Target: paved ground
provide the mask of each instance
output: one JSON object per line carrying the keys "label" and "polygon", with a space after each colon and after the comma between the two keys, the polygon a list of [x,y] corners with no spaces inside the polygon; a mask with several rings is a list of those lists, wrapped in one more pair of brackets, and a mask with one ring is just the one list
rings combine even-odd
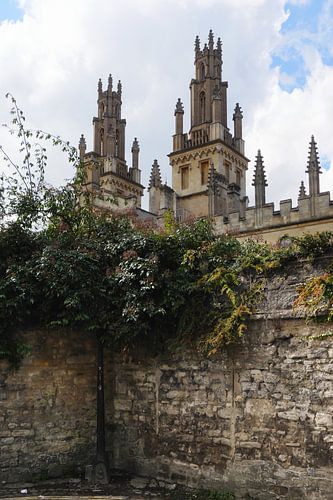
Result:
{"label": "paved ground", "polygon": [[8,484],[4,483],[0,484],[0,499],[21,500],[87,500],[91,499],[98,500],[163,500],[168,498],[168,492],[175,486],[140,477],[122,476],[112,476],[110,484],[104,485],[95,485],[78,479],[62,480],[50,480],[37,483],[24,483]]}

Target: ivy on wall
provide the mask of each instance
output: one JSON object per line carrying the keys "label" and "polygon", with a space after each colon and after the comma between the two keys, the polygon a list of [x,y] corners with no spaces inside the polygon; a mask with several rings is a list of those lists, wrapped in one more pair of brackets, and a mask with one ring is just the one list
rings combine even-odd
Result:
{"label": "ivy on wall", "polygon": [[[130,217],[95,213],[91,206],[89,194],[82,187],[83,173],[75,151],[69,144],[41,132],[32,132],[25,128],[23,114],[11,96],[13,119],[11,132],[18,134],[23,160],[16,164],[1,147],[3,165],[2,186],[0,194],[0,356],[17,364],[28,351],[24,343],[24,329],[38,327],[86,331],[101,336],[106,344],[123,350],[144,343],[154,352],[191,346],[207,355],[213,355],[220,349],[235,342],[245,334],[249,317],[253,313],[265,287],[265,280],[271,272],[294,259],[315,257],[332,250],[333,237],[331,233],[287,239],[274,247],[252,241],[240,242],[232,236],[215,236],[211,221],[201,220],[186,224],[178,224],[168,212],[163,229],[141,227]],[[76,169],[76,175],[70,184],[56,189],[47,185],[44,180],[47,156],[46,148],[39,143],[46,140],[62,149]],[[300,294],[299,305],[307,300],[317,293],[318,305],[322,296],[330,302],[329,320],[332,320],[332,274],[327,274],[319,284],[312,283]]]}

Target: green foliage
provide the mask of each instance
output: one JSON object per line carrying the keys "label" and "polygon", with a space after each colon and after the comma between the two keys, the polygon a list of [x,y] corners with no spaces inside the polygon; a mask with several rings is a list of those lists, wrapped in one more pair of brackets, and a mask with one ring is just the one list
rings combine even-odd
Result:
{"label": "green foliage", "polygon": [[[48,140],[68,153],[70,162],[75,166],[76,176],[70,184],[58,189],[47,186],[43,180],[47,157],[44,149],[30,142],[33,134],[24,128],[24,117],[12,97],[14,119],[12,133],[16,130],[24,157],[21,165],[16,165],[3,150],[5,167],[12,167],[13,173],[4,175],[5,181],[1,192],[0,249],[0,356],[17,363],[25,353],[24,340],[16,335],[31,326],[93,332],[114,348],[125,349],[145,344],[152,350],[160,352],[167,348],[182,349],[186,346],[211,355],[239,340],[245,334],[248,320],[261,298],[266,279],[271,272],[293,259],[317,256],[332,249],[332,233],[288,239],[274,247],[250,240],[241,243],[233,237],[223,236],[216,237],[210,221],[200,220],[185,224],[176,222],[170,213],[165,214],[165,226],[163,230],[143,230],[126,218],[96,213],[92,210],[89,197],[82,187],[83,172],[73,148],[59,139],[40,132],[35,133],[34,138],[39,141]],[[329,319],[332,319],[333,280],[330,274],[318,285],[330,309]],[[318,288],[310,284],[307,293],[313,296]]]}

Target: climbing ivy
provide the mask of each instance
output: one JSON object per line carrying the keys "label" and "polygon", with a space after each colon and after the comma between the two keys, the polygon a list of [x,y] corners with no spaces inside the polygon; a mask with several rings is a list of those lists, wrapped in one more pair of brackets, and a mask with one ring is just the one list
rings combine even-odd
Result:
{"label": "climbing ivy", "polygon": [[[83,172],[75,150],[66,142],[39,131],[33,132],[25,128],[23,115],[13,98],[9,96],[12,101],[13,122],[10,131],[18,136],[23,157],[22,163],[15,163],[3,148],[0,233],[0,357],[17,363],[29,350],[24,342],[24,330],[37,326],[47,329],[86,331],[96,335],[115,349],[126,349],[145,344],[154,352],[162,352],[167,349],[195,349],[209,356],[239,340],[246,332],[248,321],[262,295],[266,280],[272,272],[294,259],[317,257],[332,250],[332,233],[296,238],[286,238],[274,247],[251,240],[240,243],[236,238],[229,236],[216,236],[210,221],[200,220],[182,224],[174,220],[171,213],[167,213],[164,227],[160,229],[143,227],[127,216],[97,213],[92,209],[89,196],[82,187]],[[46,148],[39,143],[45,140],[60,147],[67,155],[75,170],[75,176],[69,184],[57,189],[46,184],[44,178],[47,161]],[[330,309],[328,320],[332,320],[332,274],[327,274],[316,282],[310,282],[299,298],[300,304],[311,296],[316,314],[316,293],[328,300]]]}

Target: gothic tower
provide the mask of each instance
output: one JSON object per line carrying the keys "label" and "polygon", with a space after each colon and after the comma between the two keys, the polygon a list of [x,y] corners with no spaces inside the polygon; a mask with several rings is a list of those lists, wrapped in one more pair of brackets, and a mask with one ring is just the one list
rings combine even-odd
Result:
{"label": "gothic tower", "polygon": [[177,195],[177,210],[196,216],[207,216],[222,215],[227,218],[229,214],[238,210],[241,204],[245,200],[246,176],[248,161],[244,153],[244,143],[242,135],[242,123],[243,115],[238,102],[233,113],[234,128],[233,135],[228,128],[227,97],[228,82],[222,80],[222,44],[219,37],[215,46],[213,33],[210,29],[207,43],[201,50],[200,41],[196,36],[194,61],[195,69],[195,77],[190,82],[191,106],[191,122],[189,134],[183,132],[183,122],[184,110],[182,102],[178,99],[175,110],[175,133],[173,137],[173,150],[169,155],[172,172],[172,185]]}
{"label": "gothic tower", "polygon": [[85,139],[82,135],[79,144],[80,157],[84,164],[86,187],[94,193],[94,203],[101,208],[110,209],[136,207],[140,207],[144,188],[141,184],[141,171],[139,167],[139,143],[135,137],[132,147],[132,166],[128,168],[125,157],[125,132],[126,120],[122,118],[121,110],[122,104],[122,86],[119,80],[116,89],[113,89],[113,78],[109,75],[107,88],[103,90],[101,78],[98,83],[97,116],[93,118],[94,136],[94,146],[92,152],[86,153]]}

